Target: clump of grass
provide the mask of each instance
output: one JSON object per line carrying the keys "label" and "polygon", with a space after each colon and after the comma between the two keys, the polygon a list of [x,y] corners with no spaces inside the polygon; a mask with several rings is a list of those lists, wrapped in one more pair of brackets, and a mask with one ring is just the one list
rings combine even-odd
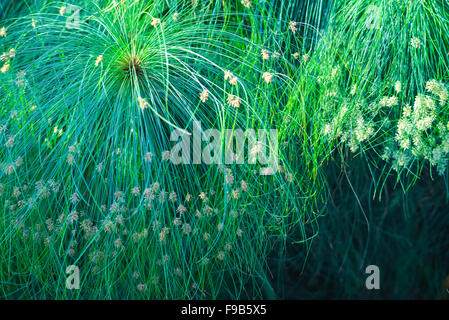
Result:
{"label": "clump of grass", "polygon": [[[448,120],[447,97],[447,72],[448,58],[443,49],[447,46],[447,37],[440,30],[447,30],[447,3],[443,2],[429,5],[421,1],[412,1],[405,3],[397,3],[387,6],[381,1],[373,3],[362,1],[354,1],[349,4],[340,4],[337,8],[328,32],[322,42],[316,58],[324,61],[314,73],[316,77],[315,85],[320,90],[323,108],[324,119],[321,133],[333,144],[343,143],[348,146],[353,153],[362,153],[374,167],[384,166],[386,160],[388,164],[384,168],[386,178],[393,169],[398,172],[398,179],[407,174],[417,177],[428,163],[442,175],[447,171],[448,149],[446,135]],[[378,183],[379,191],[385,180],[381,179]]]}
{"label": "clump of grass", "polygon": [[[10,243],[1,253],[3,262],[18,272],[2,274],[2,282],[18,284],[28,279],[26,287],[9,285],[2,290],[5,297],[17,296],[71,298],[182,298],[274,296],[266,274],[266,259],[275,238],[284,241],[289,228],[303,225],[313,198],[308,189],[298,188],[283,151],[279,159],[285,170],[272,177],[258,176],[258,166],[172,166],[168,160],[168,152],[171,148],[170,132],[177,128],[189,133],[193,121],[201,121],[204,128],[271,128],[280,107],[287,98],[293,80],[281,72],[292,64],[281,57],[272,58],[269,66],[259,55],[263,47],[241,36],[241,32],[252,35],[257,33],[241,23],[238,16],[227,11],[219,14],[208,4],[196,7],[182,2],[168,6],[163,0],[144,3],[129,1],[103,3],[94,1],[85,7],[79,27],[68,29],[64,10],[50,3],[38,12],[16,20],[8,25],[8,34],[0,44],[15,54],[6,57],[9,67],[2,75],[4,111],[2,121],[1,173],[3,212],[1,241]],[[77,264],[83,272],[81,291],[71,292],[64,287],[65,266]],[[11,250],[19,253],[13,257],[6,257]]]}

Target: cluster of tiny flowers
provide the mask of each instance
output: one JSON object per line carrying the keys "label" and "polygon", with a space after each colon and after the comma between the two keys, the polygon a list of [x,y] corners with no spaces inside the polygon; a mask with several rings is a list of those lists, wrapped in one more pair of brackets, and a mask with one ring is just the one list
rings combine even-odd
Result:
{"label": "cluster of tiny flowers", "polygon": [[96,59],[95,63],[95,67],[97,67],[103,59],[103,55],[99,55]]}
{"label": "cluster of tiny flowers", "polygon": [[242,0],[241,2],[244,7],[249,8],[251,7],[251,2],[248,0]]}
{"label": "cluster of tiny flowers", "polygon": [[233,73],[228,70],[226,72],[225,70],[224,78],[225,82],[227,79],[229,83],[231,85],[236,85],[238,80],[238,79]]}
{"label": "cluster of tiny flowers", "polygon": [[410,43],[412,47],[416,48],[420,48],[422,46],[422,42],[419,38],[413,37],[412,39],[411,37]]}
{"label": "cluster of tiny flowers", "polygon": [[151,25],[154,27],[158,26],[161,22],[162,21],[158,18],[152,17],[152,20]]}
{"label": "cluster of tiny flowers", "polygon": [[0,61],[5,61],[0,70],[3,74],[7,73],[10,69],[10,64],[11,60],[15,58],[16,52],[14,48],[13,48],[7,53],[3,53],[0,57]]}
{"label": "cluster of tiny flowers", "polygon": [[[385,160],[393,159],[393,168],[397,170],[407,166],[414,159],[423,159],[428,160],[430,164],[437,167],[439,173],[443,174],[447,166],[449,150],[448,124],[444,124],[441,120],[438,123],[439,107],[447,103],[448,93],[446,86],[442,82],[432,79],[425,84],[425,88],[429,95],[423,94],[417,95],[412,106],[408,104],[403,107],[401,117],[397,122],[394,144],[386,146],[382,158]],[[400,85],[395,83],[395,92],[401,92]]]}
{"label": "cluster of tiny flowers", "polygon": [[206,89],[205,89],[201,92],[200,96],[200,100],[204,103],[208,100],[209,96],[209,91]]}
{"label": "cluster of tiny flowers", "polygon": [[448,91],[444,84],[434,79],[432,79],[427,82],[425,87],[428,92],[439,97],[440,101],[440,103],[444,105],[447,102],[449,95]]}
{"label": "cluster of tiny flowers", "polygon": [[140,109],[143,110],[148,108],[149,106],[149,105],[145,98],[139,97],[137,98],[139,105]]}
{"label": "cluster of tiny flowers", "polygon": [[241,103],[240,98],[237,96],[230,94],[228,94],[227,101],[230,106],[234,108],[239,108]]}
{"label": "cluster of tiny flowers", "polygon": [[297,26],[297,22],[293,21],[290,21],[289,23],[289,27],[290,31],[294,33],[295,34],[298,29]]}
{"label": "cluster of tiny flowers", "polygon": [[267,84],[272,82],[273,78],[274,75],[272,73],[266,72],[264,73],[263,73],[262,77],[263,79]]}
{"label": "cluster of tiny flowers", "polygon": [[3,171],[5,175],[10,175],[12,174],[22,165],[23,161],[21,157],[17,157],[16,161],[5,164],[4,167]]}

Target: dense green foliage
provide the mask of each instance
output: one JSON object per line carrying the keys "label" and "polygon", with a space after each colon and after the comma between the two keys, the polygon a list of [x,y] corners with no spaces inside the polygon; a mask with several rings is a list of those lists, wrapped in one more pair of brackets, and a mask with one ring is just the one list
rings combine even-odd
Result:
{"label": "dense green foliage", "polygon": [[[402,1],[326,0],[284,1],[78,0],[75,6],[55,0],[10,1],[0,6],[0,137],[0,296],[5,298],[114,299],[316,298],[444,298],[444,280],[449,271],[448,198],[449,120],[448,95],[449,1]],[[203,131],[214,127],[223,137],[227,129],[277,129],[279,149],[279,171],[272,175],[259,175],[262,164],[174,164],[170,161],[171,135],[175,129],[191,136],[195,122],[201,122]],[[365,290],[365,266],[376,264],[382,269],[382,291]],[[81,276],[81,290],[66,290],[66,271],[68,265],[78,265]],[[248,147],[247,154],[255,156],[260,151]]]}

